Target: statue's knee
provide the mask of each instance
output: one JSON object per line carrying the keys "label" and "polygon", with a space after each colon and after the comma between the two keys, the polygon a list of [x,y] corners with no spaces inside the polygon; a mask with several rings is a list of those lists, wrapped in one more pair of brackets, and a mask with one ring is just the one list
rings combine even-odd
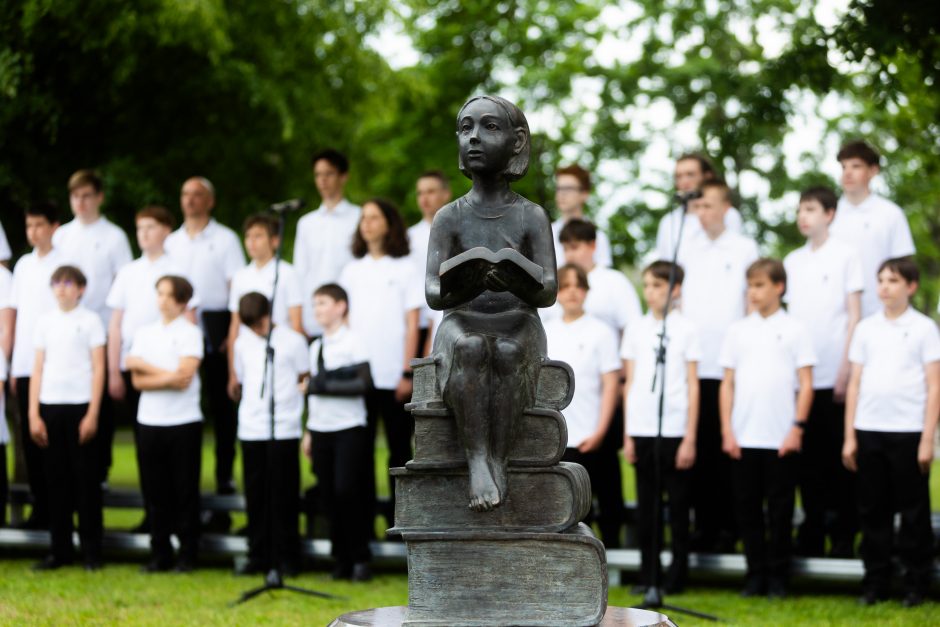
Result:
{"label": "statue's knee", "polygon": [[524,356],[522,348],[518,343],[509,340],[501,339],[496,342],[496,350],[500,358],[500,362],[505,364],[507,363],[521,366],[520,362]]}
{"label": "statue's knee", "polygon": [[475,368],[480,366],[483,362],[485,358],[486,346],[486,342],[484,338],[478,335],[466,335],[458,340],[455,344],[454,351],[454,359],[457,366],[463,368]]}

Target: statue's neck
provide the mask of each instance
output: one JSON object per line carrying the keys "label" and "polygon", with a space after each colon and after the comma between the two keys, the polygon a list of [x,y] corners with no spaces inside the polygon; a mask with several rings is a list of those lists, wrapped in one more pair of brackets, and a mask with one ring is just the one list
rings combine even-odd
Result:
{"label": "statue's neck", "polygon": [[472,188],[467,196],[468,200],[476,207],[480,209],[488,207],[502,207],[512,202],[515,196],[510,187],[508,181],[501,177],[493,179],[487,180],[480,179],[475,177]]}

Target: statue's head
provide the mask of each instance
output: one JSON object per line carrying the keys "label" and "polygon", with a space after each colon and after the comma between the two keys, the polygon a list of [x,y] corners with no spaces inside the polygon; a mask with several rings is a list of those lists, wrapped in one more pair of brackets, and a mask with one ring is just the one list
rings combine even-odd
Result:
{"label": "statue's head", "polygon": [[459,168],[467,177],[472,177],[472,173],[485,174],[500,174],[510,181],[518,180],[524,176],[529,166],[530,144],[530,132],[526,118],[517,106],[505,99],[497,96],[477,96],[468,100],[457,115],[457,134],[459,146]]}

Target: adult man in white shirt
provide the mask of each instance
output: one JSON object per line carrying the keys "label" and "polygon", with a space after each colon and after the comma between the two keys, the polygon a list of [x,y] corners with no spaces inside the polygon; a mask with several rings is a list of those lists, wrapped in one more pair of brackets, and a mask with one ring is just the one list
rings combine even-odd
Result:
{"label": "adult man in white shirt", "polygon": [[[686,220],[683,229],[681,242],[679,242],[679,232],[683,215],[683,206],[676,208],[663,217],[658,226],[653,261],[659,260],[672,261],[675,253],[676,244],[679,243],[678,264],[683,265],[686,253],[694,240],[701,235],[701,226],[690,206],[686,205]],[[674,175],[676,194],[685,195],[699,190],[705,181],[719,180],[716,170],[708,158],[698,153],[687,153],[680,156],[676,162]],[[732,232],[740,233],[742,228],[742,219],[738,210],[730,206],[725,214],[725,227]]]}
{"label": "adult man in white shirt", "polygon": [[[228,363],[226,353],[226,342],[231,316],[228,310],[229,289],[232,276],[246,263],[239,238],[233,230],[221,224],[211,217],[215,202],[215,188],[209,180],[203,177],[190,177],[182,185],[180,203],[185,223],[165,240],[164,246],[171,258],[182,267],[200,298],[196,316],[204,334],[205,343],[201,374],[214,430],[215,448],[215,477],[217,493],[230,494],[235,492],[233,478],[237,417],[234,405],[226,392],[228,377]],[[218,528],[224,527],[225,516],[217,516]]]}
{"label": "adult man in white shirt", "polygon": [[[409,244],[411,251],[410,255],[417,271],[416,277],[423,277],[426,270],[428,245],[432,222],[438,210],[450,201],[452,197],[449,178],[441,170],[429,170],[420,175],[416,184],[416,199],[423,218],[408,229]],[[421,309],[419,315],[419,354],[424,355],[428,346],[429,321],[433,319],[434,313],[426,304]]]}
{"label": "adult man in white shirt", "polygon": [[337,280],[344,266],[352,260],[351,243],[358,224],[360,208],[344,198],[344,189],[348,178],[349,160],[341,153],[332,149],[326,149],[315,154],[311,160],[316,187],[323,201],[318,209],[301,217],[297,225],[293,256],[293,264],[302,282],[303,310],[303,328],[308,337],[319,336],[322,332],[313,315],[312,304],[312,294],[317,287]]}
{"label": "adult man in white shirt", "polygon": [[[82,300],[83,306],[98,315],[104,328],[108,328],[111,311],[106,302],[106,298],[119,269],[132,260],[130,244],[124,231],[101,215],[100,208],[105,199],[102,180],[98,174],[90,170],[79,170],[70,177],[68,185],[70,205],[75,218],[54,231],[53,246],[61,251],[64,261],[75,265],[81,269],[87,280],[87,285]],[[108,393],[102,397],[98,428],[98,435],[93,445],[100,449],[101,481],[106,482],[111,463],[111,445],[113,438],[114,424],[112,403]]]}
{"label": "adult man in white shirt", "polygon": [[[555,246],[556,262],[559,267],[564,264],[564,251],[559,238],[562,228],[573,218],[586,219],[584,210],[591,191],[591,180],[589,172],[576,164],[556,169],[556,183],[555,196],[556,204],[561,216],[551,224]],[[596,240],[597,244],[594,260],[597,264],[603,267],[611,267],[613,263],[610,243],[606,234],[598,229]]]}
{"label": "adult man in white shirt", "polygon": [[726,552],[733,548],[735,523],[733,515],[730,460],[722,454],[718,393],[723,371],[718,362],[719,352],[724,335],[731,324],[745,315],[746,269],[759,257],[755,241],[726,228],[725,217],[730,207],[730,190],[723,182],[707,181],[702,186],[702,198],[693,201],[692,206],[698,218],[703,235],[691,242],[685,267],[686,273],[681,304],[682,312],[699,329],[703,359],[699,361],[700,399],[696,462],[692,472],[696,532],[693,538],[693,550],[716,550]]}
{"label": "adult man in white shirt", "polygon": [[880,171],[880,155],[866,142],[858,140],[846,143],[839,151],[837,158],[842,167],[841,185],[843,190],[830,231],[833,236],[853,246],[861,258],[864,286],[862,297],[862,318],[868,317],[881,308],[877,292],[877,269],[885,259],[912,256],[915,252],[914,243],[906,217],[899,206],[870,190],[870,182]]}

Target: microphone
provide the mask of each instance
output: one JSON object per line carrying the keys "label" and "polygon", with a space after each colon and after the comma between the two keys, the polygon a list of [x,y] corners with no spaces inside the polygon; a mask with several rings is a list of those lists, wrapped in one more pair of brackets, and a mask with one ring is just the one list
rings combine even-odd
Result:
{"label": "microphone", "polygon": [[287,213],[296,211],[306,206],[305,200],[301,199],[293,199],[273,204],[269,208],[269,210],[278,213]]}
{"label": "microphone", "polygon": [[698,199],[702,197],[702,192],[698,189],[685,192],[676,192],[674,196],[674,201],[685,204],[692,200]]}

